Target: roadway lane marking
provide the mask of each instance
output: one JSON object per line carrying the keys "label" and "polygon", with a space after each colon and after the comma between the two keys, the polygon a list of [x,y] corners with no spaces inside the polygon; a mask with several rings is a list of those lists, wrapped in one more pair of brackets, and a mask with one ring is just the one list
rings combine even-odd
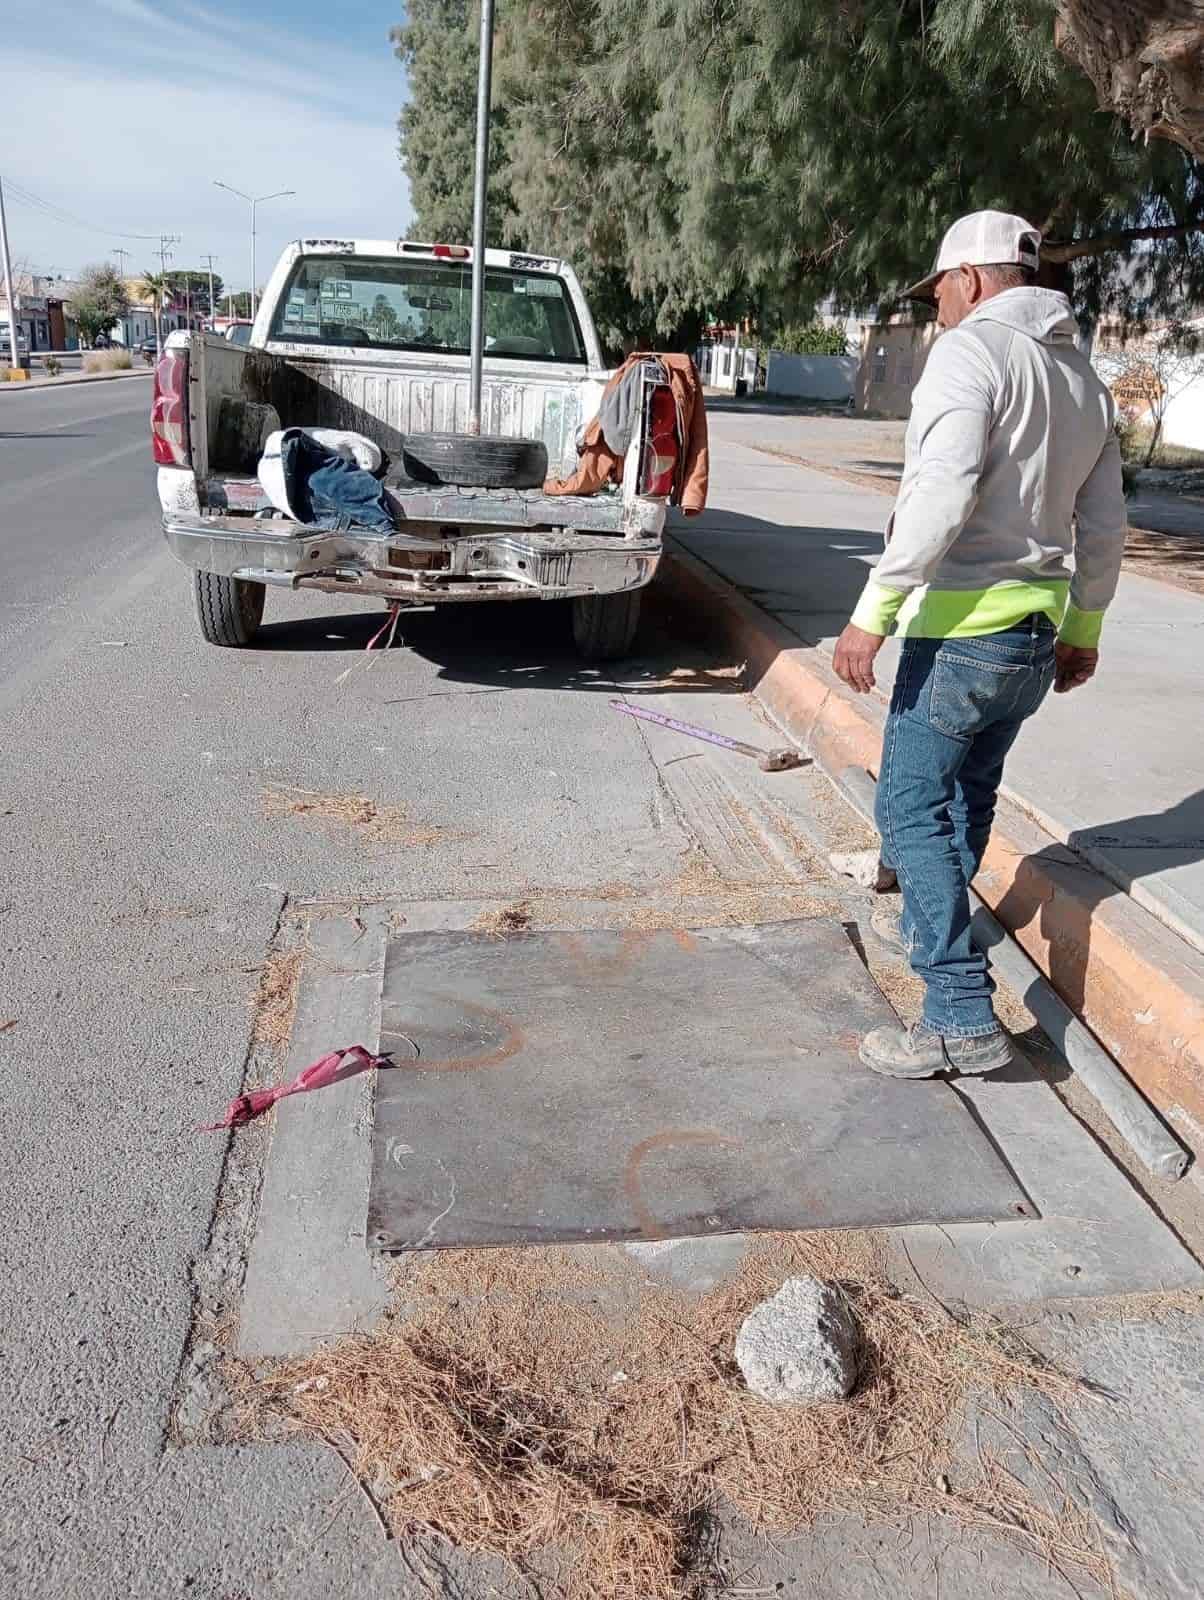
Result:
{"label": "roadway lane marking", "polygon": [[7,511],[14,503],[26,498],[42,489],[48,489],[69,478],[78,476],[117,460],[138,453],[144,454],[150,460],[150,440],[148,436],[103,454],[86,458],[71,465],[61,467],[14,485],[6,485],[0,492],[0,507]]}
{"label": "roadway lane marking", "polygon": [[110,419],[141,414],[148,418],[148,438],[149,436],[149,409],[143,399],[138,405],[116,408],[105,412],[70,418],[57,424],[47,424],[40,435],[25,431],[9,433],[0,426],[0,444],[5,441],[19,443],[45,436],[50,436],[61,430]]}

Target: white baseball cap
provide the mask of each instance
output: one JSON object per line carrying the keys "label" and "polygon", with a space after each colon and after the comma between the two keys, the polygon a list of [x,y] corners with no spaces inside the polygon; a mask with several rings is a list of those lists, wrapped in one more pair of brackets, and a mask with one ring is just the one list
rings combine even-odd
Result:
{"label": "white baseball cap", "polygon": [[962,266],[1020,265],[1036,270],[1039,260],[1041,232],[1022,217],[993,210],[984,210],[959,218],[945,233],[932,271],[924,278],[903,291],[900,298],[933,302],[935,284],[941,274]]}

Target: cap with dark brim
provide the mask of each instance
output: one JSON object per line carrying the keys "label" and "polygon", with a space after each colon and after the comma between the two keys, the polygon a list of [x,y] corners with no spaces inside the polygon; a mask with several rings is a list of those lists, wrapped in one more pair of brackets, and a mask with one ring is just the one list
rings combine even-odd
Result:
{"label": "cap with dark brim", "polygon": [[904,300],[913,300],[932,305],[936,305],[935,288],[937,282],[942,275],[941,271],[934,271],[925,278],[905,289],[900,292],[897,299]]}

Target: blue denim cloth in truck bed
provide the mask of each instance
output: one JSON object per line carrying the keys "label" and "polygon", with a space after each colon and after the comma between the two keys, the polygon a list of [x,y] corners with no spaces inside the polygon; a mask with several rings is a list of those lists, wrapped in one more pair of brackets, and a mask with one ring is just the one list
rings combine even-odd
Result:
{"label": "blue denim cloth in truck bed", "polygon": [[301,523],[334,531],[363,527],[382,532],[393,531],[396,524],[385,496],[384,485],[374,475],[314,441],[302,429],[287,430],[280,444],[284,477],[290,501]]}

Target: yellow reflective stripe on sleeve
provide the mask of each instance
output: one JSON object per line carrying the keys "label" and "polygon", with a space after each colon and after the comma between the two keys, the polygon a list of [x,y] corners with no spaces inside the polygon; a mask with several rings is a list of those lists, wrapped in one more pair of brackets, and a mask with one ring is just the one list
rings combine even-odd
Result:
{"label": "yellow reflective stripe on sleeve", "polygon": [[1070,603],[1059,630],[1059,637],[1062,642],[1073,647],[1092,649],[1098,647],[1104,615],[1104,611],[1082,611]]}
{"label": "yellow reflective stripe on sleeve", "polygon": [[904,593],[878,585],[872,579],[867,582],[851,618],[853,624],[864,631],[884,636],[890,633],[897,614],[906,597]]}

